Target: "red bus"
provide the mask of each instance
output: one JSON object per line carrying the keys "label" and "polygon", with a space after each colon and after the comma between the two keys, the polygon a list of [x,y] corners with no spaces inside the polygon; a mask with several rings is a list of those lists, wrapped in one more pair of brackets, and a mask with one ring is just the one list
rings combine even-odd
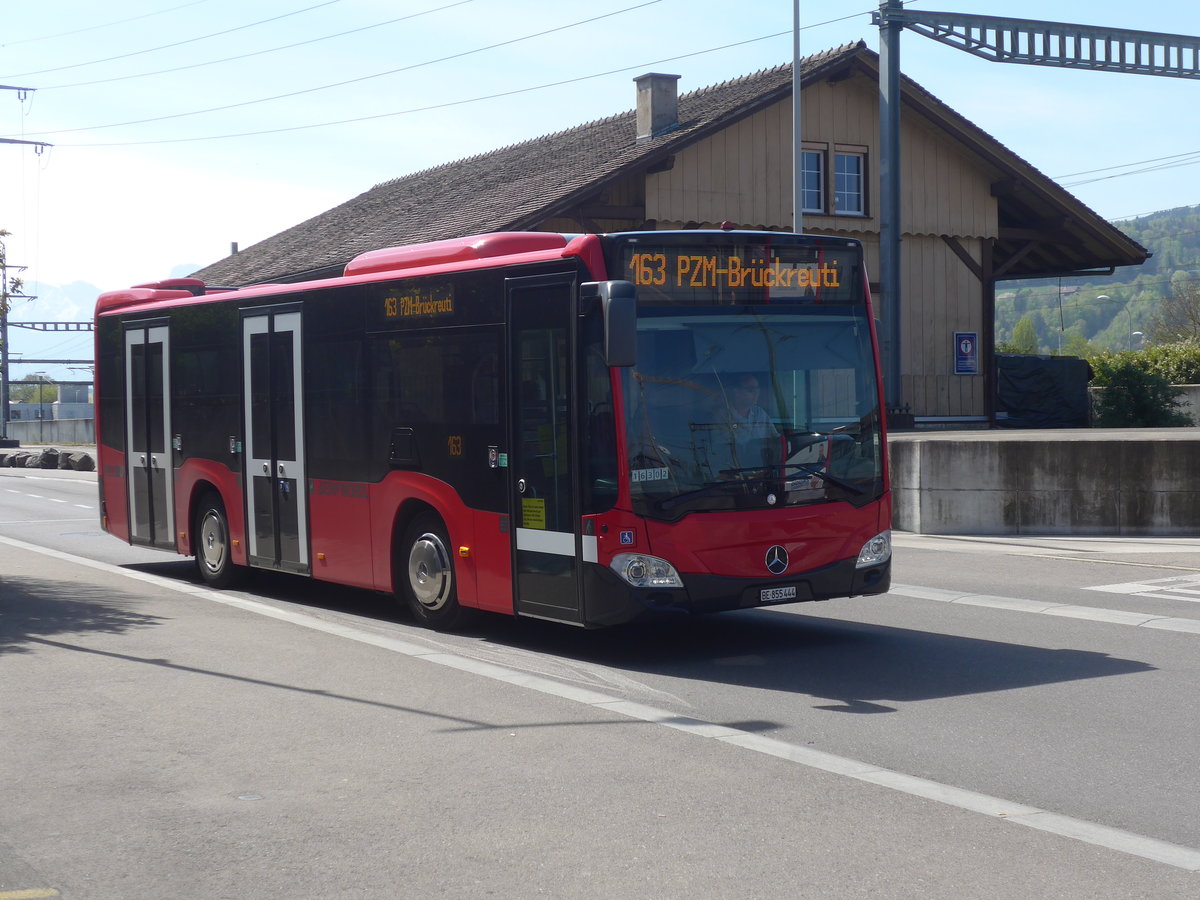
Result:
{"label": "red bus", "polygon": [[498,233],[363,253],[337,278],[226,289],[179,278],[103,294],[96,305],[98,471],[103,528],[129,543],[195,556],[200,577],[214,587],[229,587],[250,569],[276,570],[396,594],[426,626],[451,629],[475,608],[592,627],[654,616],[883,593],[890,584],[890,497],[874,318],[860,243],[845,239],[735,230],[613,234]]}

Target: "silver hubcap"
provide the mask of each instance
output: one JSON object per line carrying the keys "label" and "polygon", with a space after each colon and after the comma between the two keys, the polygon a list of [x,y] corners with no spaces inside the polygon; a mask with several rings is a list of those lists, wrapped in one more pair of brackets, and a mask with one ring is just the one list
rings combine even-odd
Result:
{"label": "silver hubcap", "polygon": [[413,543],[408,562],[409,583],[418,602],[427,609],[437,610],[443,607],[449,599],[452,577],[449,555],[442,541],[436,534],[424,533]]}
{"label": "silver hubcap", "polygon": [[202,519],[199,538],[199,551],[202,562],[207,570],[214,573],[220,570],[224,562],[227,551],[227,544],[225,532],[220,517],[210,510]]}

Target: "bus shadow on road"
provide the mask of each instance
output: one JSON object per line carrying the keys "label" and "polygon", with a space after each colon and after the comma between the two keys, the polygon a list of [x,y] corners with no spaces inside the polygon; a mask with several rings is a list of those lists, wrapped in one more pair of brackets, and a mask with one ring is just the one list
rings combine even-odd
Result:
{"label": "bus shadow on road", "polygon": [[[832,702],[815,708],[840,713],[871,715],[895,711],[896,704],[1155,671],[1150,664],[1094,651],[1043,647],[840,620],[790,611],[755,609],[639,623],[592,631],[536,620],[481,613],[468,631],[436,637],[463,653],[503,664],[515,664],[510,652],[547,654],[571,665],[573,681],[590,666],[606,667],[632,674],[640,673],[804,695]],[[258,570],[247,586],[248,596],[391,622],[431,638],[437,634],[414,625],[411,615],[390,595]],[[128,567],[178,580],[197,580],[191,565],[175,560]]]}
{"label": "bus shadow on road", "polygon": [[527,650],[551,653],[587,664],[607,666],[624,671],[806,695],[835,702],[815,708],[836,712],[869,715],[895,711],[894,704],[1011,690],[1049,684],[1152,672],[1154,665],[1088,650],[1041,647],[765,610],[756,610],[685,618],[670,622],[629,626],[602,632],[582,632],[542,623],[508,622],[488,629],[487,638]]}

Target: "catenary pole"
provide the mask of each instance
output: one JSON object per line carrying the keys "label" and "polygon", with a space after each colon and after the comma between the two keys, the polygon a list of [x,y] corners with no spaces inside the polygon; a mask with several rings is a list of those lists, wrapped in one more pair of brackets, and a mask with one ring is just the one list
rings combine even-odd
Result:
{"label": "catenary pole", "polygon": [[793,0],[793,77],[792,81],[793,155],[793,230],[797,233],[803,232],[803,191],[802,174],[803,164],[801,109],[801,79],[800,30],[800,0]]}
{"label": "catenary pole", "polygon": [[903,26],[888,15],[902,11],[901,0],[886,0],[880,6],[880,157],[880,283],[883,302],[884,359],[884,393],[889,412],[899,412],[902,406],[901,361],[902,315],[900,240],[900,171],[901,159],[900,136],[900,38]]}

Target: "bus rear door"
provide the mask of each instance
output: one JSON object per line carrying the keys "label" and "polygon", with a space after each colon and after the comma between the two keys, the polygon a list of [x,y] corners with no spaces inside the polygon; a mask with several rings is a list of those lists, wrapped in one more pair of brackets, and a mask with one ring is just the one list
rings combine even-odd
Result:
{"label": "bus rear door", "polygon": [[247,515],[248,560],[252,566],[304,573],[309,571],[307,483],[305,472],[301,347],[301,315],[298,305],[243,310],[243,379],[245,422],[245,499]]}
{"label": "bus rear door", "polygon": [[169,328],[166,320],[127,322],[125,333],[126,473],[128,488],[130,543],[175,550],[173,494],[174,486],[171,437],[169,354]]}

